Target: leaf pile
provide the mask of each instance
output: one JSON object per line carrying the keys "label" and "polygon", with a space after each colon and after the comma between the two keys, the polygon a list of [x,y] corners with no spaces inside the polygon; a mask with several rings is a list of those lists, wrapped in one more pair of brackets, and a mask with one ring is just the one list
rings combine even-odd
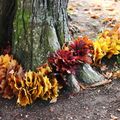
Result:
{"label": "leaf pile", "polygon": [[22,67],[18,64],[16,60],[14,60],[11,56],[7,55],[3,56],[4,55],[0,56],[0,92],[4,98],[12,99],[15,95],[17,98],[17,103],[21,105],[22,106],[26,106],[27,104],[31,104],[32,102],[38,98],[40,98],[44,100],[49,100],[56,99],[58,96],[59,89],[58,87],[58,83],[56,79],[52,74],[52,76],[48,75],[52,72],[51,71],[50,67],[46,64],[38,68],[37,67],[37,72],[30,71],[26,72],[23,71]]}
{"label": "leaf pile", "polygon": [[93,51],[93,42],[86,37],[82,37],[80,38],[79,36],[79,38],[71,42],[68,46],[64,46],[63,49],[59,50],[49,56],[51,57],[48,58],[48,62],[53,68],[54,69],[58,72],[59,72],[64,74],[69,73],[67,74],[74,73],[75,69],[74,71],[75,66],[84,62],[85,63],[90,63],[91,65],[92,61],[91,55]]}
{"label": "leaf pile", "polygon": [[78,64],[79,58],[75,56],[73,56],[73,53],[71,51],[67,50],[59,50],[55,52],[56,53],[51,54],[49,58],[48,59],[48,63],[52,66],[55,71],[63,74],[69,74],[74,73],[74,66],[76,66]]}
{"label": "leaf pile", "polygon": [[93,44],[92,40],[91,40],[86,37],[77,37],[79,38],[70,43],[69,47],[71,52],[73,52],[73,55],[79,58],[79,60],[85,63],[87,63],[91,64],[92,62],[92,58],[91,57],[93,53]]}
{"label": "leaf pile", "polygon": [[110,58],[114,55],[116,55],[120,54],[120,25],[116,25],[112,30],[105,30],[103,33],[99,34],[97,40],[93,43],[94,47],[94,57],[93,59],[95,63],[96,63],[101,60],[104,56],[108,56],[106,57]]}
{"label": "leaf pile", "polygon": [[60,82],[63,86],[68,83],[67,82],[66,78],[64,76],[68,74],[75,74],[77,68],[80,64],[87,63],[91,64],[92,62],[92,58],[91,56],[93,52],[93,42],[86,37],[79,37],[79,38],[75,40],[70,42],[67,46],[65,43],[62,49],[55,52],[51,54],[48,58],[48,62],[50,65],[53,71],[56,75],[56,76],[60,76],[58,78],[59,84]]}

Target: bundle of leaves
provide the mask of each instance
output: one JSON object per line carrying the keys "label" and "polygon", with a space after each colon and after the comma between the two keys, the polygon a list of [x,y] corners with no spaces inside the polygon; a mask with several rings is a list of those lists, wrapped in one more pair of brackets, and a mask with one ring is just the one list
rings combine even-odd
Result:
{"label": "bundle of leaves", "polygon": [[0,92],[4,98],[6,98],[10,99],[14,96],[14,92],[9,83],[9,76],[10,78],[9,74],[12,72],[14,71],[12,70],[17,70],[18,71],[21,67],[22,66],[18,65],[17,61],[12,58],[12,56],[9,56],[8,54],[4,56],[2,54],[0,57]]}
{"label": "bundle of leaves", "polygon": [[44,100],[52,100],[57,98],[58,96],[59,89],[57,80],[54,75],[50,76],[50,75],[52,71],[51,71],[50,67],[46,64],[38,68],[37,67],[37,72],[30,71],[28,72],[24,72],[22,68],[17,62],[17,61],[12,58],[12,57],[8,55],[2,56],[4,55],[0,56],[0,92],[4,98],[12,99],[15,95],[17,98],[17,103],[21,105],[22,106],[26,106],[27,104],[31,104],[32,102],[38,98],[40,98]]}
{"label": "bundle of leaves", "polygon": [[51,78],[51,79],[47,77],[48,76],[42,74],[40,71],[36,73],[31,71],[25,73],[24,84],[20,84],[22,85],[19,89],[18,97],[17,102],[18,103],[23,106],[27,106],[25,105],[30,104],[38,98],[45,100],[52,100],[57,98],[58,96],[58,83],[56,79],[57,78]]}
{"label": "bundle of leaves", "polygon": [[49,56],[48,61],[48,62],[52,68],[57,78],[58,78],[59,84],[63,84],[61,85],[66,86],[67,82],[66,78],[65,76],[69,74],[75,74],[77,68],[80,64],[87,63],[92,63],[92,59],[90,55],[92,54],[93,50],[93,45],[92,41],[87,38],[88,37],[82,37],[84,38],[79,38],[76,40],[72,41],[69,45],[65,44],[64,45],[62,49],[55,52]]}
{"label": "bundle of leaves", "polygon": [[75,40],[70,43],[69,48],[72,53],[73,51],[73,56],[79,57],[79,60],[85,63],[87,63],[91,64],[92,62],[92,57],[91,57],[93,53],[93,41],[89,39],[87,38],[89,37],[84,36],[86,37],[77,37],[79,38]]}
{"label": "bundle of leaves", "polygon": [[96,40],[93,44],[94,44],[94,57],[93,59],[95,63],[99,62],[104,56],[108,56],[106,57],[110,58],[114,55],[116,55],[120,54],[120,25],[116,25],[112,30],[105,30],[103,33],[99,34],[97,39]]}
{"label": "bundle of leaves", "polygon": [[79,63],[79,57],[73,55],[73,54],[74,53],[69,50],[59,50],[49,56],[48,61],[48,63],[52,66],[53,70],[55,73],[59,73],[63,75],[69,74],[73,73],[74,75],[76,65]]}

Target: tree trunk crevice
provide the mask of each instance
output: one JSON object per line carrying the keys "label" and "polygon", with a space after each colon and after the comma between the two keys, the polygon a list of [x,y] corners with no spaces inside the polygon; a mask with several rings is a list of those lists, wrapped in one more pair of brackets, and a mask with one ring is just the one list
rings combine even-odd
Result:
{"label": "tree trunk crevice", "polygon": [[0,0],[0,48],[6,47],[8,45],[6,44],[11,44],[12,42],[13,25],[13,22],[17,7],[16,2],[16,0]]}

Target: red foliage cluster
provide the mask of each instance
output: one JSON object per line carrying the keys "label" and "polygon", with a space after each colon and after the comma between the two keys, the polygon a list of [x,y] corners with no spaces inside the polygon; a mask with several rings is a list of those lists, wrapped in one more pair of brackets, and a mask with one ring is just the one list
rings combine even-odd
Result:
{"label": "red foliage cluster", "polygon": [[67,50],[59,50],[55,52],[56,53],[51,54],[49,58],[48,57],[48,61],[53,68],[53,70],[54,68],[56,72],[59,72],[63,74],[69,73],[67,74],[72,73],[74,73],[74,67],[78,64],[79,60],[79,57],[75,56],[73,56],[73,53],[71,51]]}
{"label": "red foliage cluster", "polygon": [[79,38],[73,41],[69,46],[70,51],[72,51],[74,56],[80,57],[79,58],[79,60],[83,62],[91,64],[92,62],[92,61],[91,57],[90,57],[93,52],[93,44],[92,40],[91,40],[86,37],[79,37]]}
{"label": "red foliage cluster", "polygon": [[83,38],[78,38],[78,39],[71,42],[70,45],[66,46],[66,47],[64,46],[62,50],[59,50],[49,56],[48,61],[52,67],[54,71],[64,74],[75,73],[75,69],[77,65],[82,63],[84,63],[82,62],[91,64],[92,62],[92,57],[91,59],[90,54],[92,54],[93,50],[93,42],[86,37],[81,37]]}

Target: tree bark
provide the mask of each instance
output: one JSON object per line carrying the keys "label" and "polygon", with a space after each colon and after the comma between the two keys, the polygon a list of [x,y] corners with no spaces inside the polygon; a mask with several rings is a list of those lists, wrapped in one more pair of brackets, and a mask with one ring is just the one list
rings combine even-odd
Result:
{"label": "tree bark", "polygon": [[63,44],[65,42],[69,40],[70,40],[70,38],[67,23],[67,15],[66,11],[68,2],[68,0],[20,0],[18,2],[18,8],[14,24],[15,33],[14,35],[14,39],[12,44],[13,52],[14,56],[23,64],[26,69],[33,69],[37,66],[45,62],[47,57],[49,53],[54,51],[60,48]]}

